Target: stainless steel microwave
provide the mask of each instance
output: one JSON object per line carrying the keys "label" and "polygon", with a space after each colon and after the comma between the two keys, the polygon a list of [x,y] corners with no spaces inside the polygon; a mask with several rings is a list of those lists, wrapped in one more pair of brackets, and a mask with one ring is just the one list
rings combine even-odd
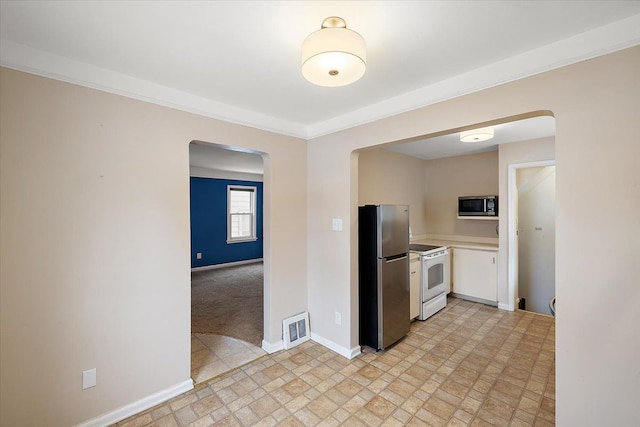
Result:
{"label": "stainless steel microwave", "polygon": [[485,217],[498,216],[498,196],[460,196],[458,199],[458,216],[483,216]]}

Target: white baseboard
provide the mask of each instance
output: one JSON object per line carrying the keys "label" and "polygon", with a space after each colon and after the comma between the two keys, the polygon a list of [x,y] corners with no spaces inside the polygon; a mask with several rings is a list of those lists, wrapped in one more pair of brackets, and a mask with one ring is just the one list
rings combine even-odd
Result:
{"label": "white baseboard", "polygon": [[254,263],[263,262],[263,258],[259,258],[257,259],[246,260],[219,264],[211,265],[207,266],[195,267],[191,269],[192,272],[223,268],[228,267]]}
{"label": "white baseboard", "polygon": [[509,305],[508,303],[498,303],[498,308],[502,310],[510,311],[514,311]]}
{"label": "white baseboard", "polygon": [[491,306],[496,307],[498,307],[498,302],[484,299],[476,297],[460,294],[453,292],[451,292],[451,296],[461,299],[474,302],[480,303]]}
{"label": "white baseboard", "polygon": [[[319,344],[324,346],[348,359],[353,359],[361,354],[361,347],[357,346],[351,349],[345,348],[311,331],[310,336],[311,340]],[[285,349],[284,345],[284,341],[281,340],[274,343],[270,343],[264,340],[262,342],[262,349],[268,353],[271,354]]]}
{"label": "white baseboard", "polygon": [[274,343],[270,343],[264,340],[262,342],[262,349],[268,353],[268,354],[272,354],[276,352],[284,349],[284,341],[280,340]]}
{"label": "white baseboard", "polygon": [[361,355],[361,346],[357,346],[353,348],[352,348],[348,357],[348,359],[352,359],[356,357]]}
{"label": "white baseboard", "polygon": [[313,341],[324,346],[348,359],[352,359],[356,357],[361,354],[361,347],[359,346],[349,349],[339,345],[334,342],[323,337],[313,332],[311,332],[310,336]]}
{"label": "white baseboard", "polygon": [[77,425],[77,427],[101,427],[111,425],[128,417],[136,414],[168,400],[194,388],[193,380],[190,379],[183,382],[151,395],[115,410],[84,422]]}

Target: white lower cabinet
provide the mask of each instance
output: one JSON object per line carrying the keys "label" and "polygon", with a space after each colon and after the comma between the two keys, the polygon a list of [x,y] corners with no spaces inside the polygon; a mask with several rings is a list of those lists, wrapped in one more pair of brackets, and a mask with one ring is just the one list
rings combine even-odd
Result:
{"label": "white lower cabinet", "polygon": [[453,259],[452,290],[456,295],[465,296],[490,302],[497,303],[497,250],[488,250],[455,248],[453,251]]}
{"label": "white lower cabinet", "polygon": [[409,265],[410,271],[410,309],[409,311],[411,320],[418,317],[420,309],[420,293],[421,271],[421,267],[420,256],[412,253],[410,256],[410,261]]}

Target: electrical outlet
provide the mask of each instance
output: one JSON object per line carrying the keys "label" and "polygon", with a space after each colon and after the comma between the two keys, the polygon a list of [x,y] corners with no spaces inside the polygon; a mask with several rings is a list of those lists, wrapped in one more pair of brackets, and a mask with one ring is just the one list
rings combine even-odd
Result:
{"label": "electrical outlet", "polygon": [[95,368],[88,370],[82,372],[82,390],[87,389],[96,386],[97,382],[97,370],[98,369]]}
{"label": "electrical outlet", "polygon": [[335,231],[343,231],[343,226],[342,219],[338,218],[333,218],[332,221],[332,230]]}
{"label": "electrical outlet", "polygon": [[201,252],[197,252],[196,257],[196,259],[202,259],[202,254]]}
{"label": "electrical outlet", "polygon": [[341,313],[339,312],[335,312],[335,324],[337,325],[341,325]]}

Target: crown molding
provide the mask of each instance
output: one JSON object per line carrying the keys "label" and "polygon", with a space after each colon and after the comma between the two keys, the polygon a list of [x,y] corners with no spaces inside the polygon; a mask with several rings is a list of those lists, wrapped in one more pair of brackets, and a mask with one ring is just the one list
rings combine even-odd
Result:
{"label": "crown molding", "polygon": [[610,53],[640,44],[640,14],[615,22],[447,79],[328,120],[306,126],[302,124],[243,109],[144,80],[36,49],[4,39],[0,40],[0,65],[6,67],[140,100],[208,117],[267,131],[308,140],[389,117],[446,100]]}
{"label": "crown molding", "polygon": [[13,42],[5,39],[0,39],[0,65],[9,68],[123,96],[180,110],[253,128],[304,139],[308,137],[306,128],[302,125],[253,111],[243,109],[169,87],[89,64]]}

